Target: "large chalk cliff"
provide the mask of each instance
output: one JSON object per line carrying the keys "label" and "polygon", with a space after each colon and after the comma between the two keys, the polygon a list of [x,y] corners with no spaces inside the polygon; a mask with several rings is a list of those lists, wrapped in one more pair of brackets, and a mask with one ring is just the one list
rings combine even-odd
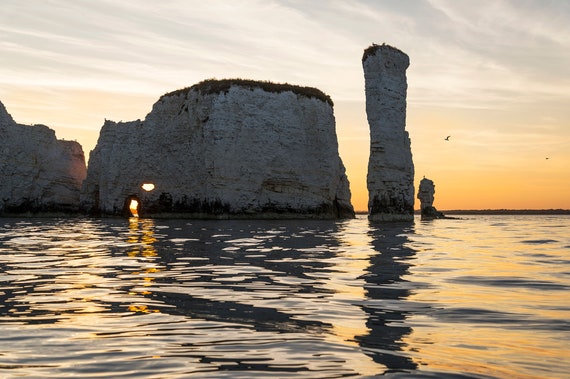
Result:
{"label": "large chalk cliff", "polygon": [[[82,204],[85,209],[101,214],[125,214],[131,199],[138,200],[140,215],[230,218],[252,217],[315,218],[354,217],[354,212],[350,200],[349,184],[339,155],[332,101],[318,90],[270,83],[239,80],[208,80],[186,89],[176,91],[162,96],[145,119],[125,123],[105,122],[95,149],[90,156],[88,174],[82,189]],[[147,192],[140,187],[145,183],[152,183],[155,188]]]}
{"label": "large chalk cliff", "polygon": [[84,154],[81,146],[78,142],[58,140],[53,130],[43,125],[25,125],[17,124],[8,113],[2,103],[0,103],[0,176],[0,214],[47,212],[76,212],[79,208],[80,191],[82,182],[86,175],[86,168]]}
{"label": "large chalk cliff", "polygon": [[407,55],[399,50],[387,45],[374,45],[365,50],[362,61],[365,79],[366,111],[370,129],[371,148],[368,168],[367,183],[369,194],[369,219],[376,221],[394,221],[413,220],[414,204],[414,167],[412,159],[411,145],[408,133],[405,129],[406,121],[406,99],[407,91],[406,70],[409,65],[409,59]]}

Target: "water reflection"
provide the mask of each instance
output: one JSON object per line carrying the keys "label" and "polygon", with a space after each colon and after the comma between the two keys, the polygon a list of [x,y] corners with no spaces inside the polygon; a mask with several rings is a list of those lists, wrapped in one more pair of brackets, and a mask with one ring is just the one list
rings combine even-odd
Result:
{"label": "water reflection", "polygon": [[[380,372],[386,367],[390,369],[406,369],[416,367],[403,352],[402,337],[411,331],[403,325],[407,314],[394,302],[407,298],[409,291],[402,286],[413,251],[405,247],[408,226],[393,228],[371,226],[366,235],[367,222],[295,221],[159,221],[132,217],[126,225],[123,220],[109,220],[101,224],[86,221],[73,224],[43,226],[39,223],[27,230],[27,241],[9,234],[1,244],[13,250],[0,261],[6,276],[0,296],[10,310],[2,313],[19,322],[67,323],[79,327],[121,319],[124,326],[90,332],[90,339],[125,338],[127,345],[138,328],[134,322],[124,320],[125,316],[161,315],[175,319],[223,326],[231,341],[231,348],[242,350],[240,337],[250,344],[264,335],[289,336],[277,339],[273,337],[262,343],[297,345],[312,344],[315,356],[308,360],[304,355],[296,357],[304,363],[292,364],[293,357],[266,358],[275,354],[268,350],[261,363],[249,356],[250,365],[285,372],[303,372],[310,369],[311,360],[323,359],[329,366],[335,350],[344,351],[343,359],[334,362],[336,374],[362,373],[371,374]],[[219,349],[228,343],[201,338],[202,342],[179,337],[180,342],[169,342],[169,353],[195,360],[204,365],[243,370],[244,354],[219,354]],[[370,357],[370,362],[353,353],[361,349]]]}
{"label": "water reflection", "polygon": [[129,220],[129,232],[127,242],[134,245],[133,249],[128,254],[132,257],[141,256],[149,258],[157,256],[157,251],[153,244],[158,240],[155,237],[155,222],[151,219],[140,219],[136,217],[131,217]]}
{"label": "water reflection", "polygon": [[491,372],[500,377],[565,378],[568,328],[567,272],[568,232],[566,219],[547,225],[504,219],[507,224],[475,220],[459,223],[371,224],[364,218],[346,221],[206,221],[133,219],[1,220],[0,235],[0,376],[49,378],[102,376],[126,378],[212,376],[328,378],[373,375],[392,377],[480,378]]}
{"label": "water reflection", "polygon": [[[151,219],[141,219],[137,217],[131,217],[129,220],[129,231],[127,237],[127,243],[131,246],[127,254],[130,258],[137,259],[139,268],[130,272],[131,280],[135,285],[129,292],[130,295],[150,295],[149,287],[151,289],[156,278],[162,270],[162,266],[157,263],[158,259],[158,252],[154,245],[157,240],[155,237],[155,222]],[[136,301],[132,304],[128,305],[128,310],[132,312],[141,312],[145,313],[152,312],[160,312],[159,308],[154,308]],[[125,278],[129,276],[121,276]]]}
{"label": "water reflection", "polygon": [[1,282],[0,293],[2,304],[6,308],[2,315],[14,321],[32,324],[60,322],[70,318],[105,312],[110,310],[107,286],[113,287],[114,277],[108,273],[113,270],[105,263],[109,251],[96,241],[96,231],[91,235],[92,227],[88,222],[82,221],[71,223],[60,221],[53,225],[45,225],[40,221],[17,221],[13,227],[5,223],[0,243],[1,251],[0,267],[3,273]]}
{"label": "water reflection", "polygon": [[[226,221],[222,223],[213,221],[196,221],[184,223],[164,221],[154,233],[133,231],[128,242],[136,244],[151,236],[153,249],[157,251],[155,264],[164,269],[153,273],[152,285],[145,287],[144,297],[164,314],[191,320],[216,324],[222,323],[228,328],[226,339],[215,342],[208,340],[203,342],[185,341],[170,347],[175,354],[224,370],[259,370],[263,372],[286,373],[329,370],[325,377],[338,377],[354,371],[344,364],[348,360],[361,365],[356,358],[333,359],[339,349],[345,349],[344,341],[328,342],[327,336],[335,333],[334,325],[340,313],[351,314],[334,305],[335,288],[330,283],[338,272],[335,262],[340,251],[337,237],[340,225],[332,221],[297,222],[293,221]],[[248,351],[261,340],[268,350],[263,353],[253,351],[244,355],[242,343],[250,343]],[[271,351],[270,346],[276,346],[277,351],[288,351],[290,346],[298,346],[298,350],[285,356]],[[318,348],[324,343],[335,348],[331,350]],[[319,361],[323,361],[323,368],[314,367]],[[236,350],[220,354],[220,349]],[[264,340],[268,335],[279,336]],[[240,334],[243,341],[236,340]]]}
{"label": "water reflection", "polygon": [[[330,222],[317,238],[313,237],[314,229],[306,229],[289,222],[225,222],[222,229],[217,222],[190,222],[183,228],[163,230],[166,235],[157,243],[151,232],[134,233],[128,241],[141,242],[140,253],[160,250],[156,264],[164,267],[164,274],[156,270],[146,284],[145,296],[163,305],[161,312],[212,321],[223,321],[247,325],[258,331],[297,332],[320,332],[332,325],[304,316],[319,308],[310,299],[328,298],[333,294],[324,284],[332,263],[326,262],[334,255],[329,247],[339,243],[333,239],[335,224]],[[153,244],[144,243],[148,241],[154,239]]]}
{"label": "water reflection", "polygon": [[375,254],[370,257],[367,273],[363,277],[366,282],[365,287],[367,299],[362,307],[368,315],[368,334],[356,337],[364,351],[377,362],[385,366],[390,370],[413,370],[417,368],[417,364],[405,352],[406,346],[402,339],[412,332],[412,328],[406,325],[406,320],[409,312],[406,308],[404,301],[410,296],[410,289],[405,278],[417,252],[407,246],[408,239],[407,234],[413,232],[413,223],[384,224],[380,223],[371,223],[368,231]]}

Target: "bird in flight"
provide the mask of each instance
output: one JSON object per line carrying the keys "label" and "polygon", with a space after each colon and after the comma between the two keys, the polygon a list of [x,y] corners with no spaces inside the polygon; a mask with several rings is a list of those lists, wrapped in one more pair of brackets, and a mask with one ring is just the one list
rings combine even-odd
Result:
{"label": "bird in flight", "polygon": [[447,141],[449,141],[449,138],[452,136],[448,136],[444,139]]}

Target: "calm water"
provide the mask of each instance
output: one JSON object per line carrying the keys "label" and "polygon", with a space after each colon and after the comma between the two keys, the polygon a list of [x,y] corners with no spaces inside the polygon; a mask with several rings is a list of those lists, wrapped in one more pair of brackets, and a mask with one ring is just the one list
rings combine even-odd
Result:
{"label": "calm water", "polygon": [[335,378],[339,377],[444,378],[570,378],[570,216],[463,216],[463,220],[443,220],[398,224],[371,224],[363,217],[346,221],[243,221],[47,219],[0,219],[0,377],[5,378],[97,378],[254,378]]}

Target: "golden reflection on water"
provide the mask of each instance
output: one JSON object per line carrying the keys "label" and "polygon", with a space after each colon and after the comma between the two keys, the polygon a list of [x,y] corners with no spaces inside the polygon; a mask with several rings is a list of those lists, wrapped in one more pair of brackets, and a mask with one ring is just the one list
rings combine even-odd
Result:
{"label": "golden reflection on water", "polygon": [[158,240],[154,236],[155,224],[152,219],[141,219],[137,217],[131,217],[129,220],[129,232],[127,242],[134,245],[131,251],[127,254],[132,257],[142,256],[148,258],[157,256],[157,251],[153,244]]}
{"label": "golden reflection on water", "polygon": [[[370,248],[372,240],[370,236],[362,231],[366,229],[368,221],[364,219],[358,219],[340,224],[336,236],[340,247],[336,258],[330,260],[335,266],[334,274],[327,283],[327,287],[333,290],[332,301],[349,304],[357,304],[365,298],[365,281],[360,279],[366,272],[372,252]],[[366,334],[370,331],[366,324],[368,320],[368,314],[355,306],[350,315],[337,315],[331,321],[332,327],[331,332],[335,339],[348,346],[359,346],[358,337]],[[362,375],[373,375],[381,372],[377,363],[367,355],[363,355],[349,364]]]}
{"label": "golden reflection on water", "polygon": [[[566,291],[539,291],[540,284],[555,281],[544,265],[537,264],[528,256],[539,248],[535,246],[525,246],[521,239],[525,239],[525,234],[508,234],[498,226],[494,228],[478,221],[478,229],[469,228],[468,221],[462,220],[461,229],[449,230],[449,235],[439,235],[435,232],[424,233],[423,244],[438,246],[436,250],[426,249],[418,252],[415,263],[410,270],[409,279],[421,283],[429,283],[428,288],[412,291],[407,301],[432,305],[433,315],[414,315],[408,320],[413,331],[402,339],[412,357],[417,364],[433,370],[456,371],[460,369],[471,373],[490,374],[489,366],[493,367],[493,375],[504,378],[536,379],[536,369],[530,363],[526,372],[521,359],[531,356],[547,368],[549,360],[555,365],[561,356],[570,357],[570,344],[552,339],[552,330],[543,330],[532,328],[533,319],[539,324],[548,319],[565,319],[564,311],[560,309],[560,303],[570,304],[570,297]],[[524,315],[530,318],[524,322],[519,319]],[[557,252],[549,250],[548,255],[554,256]],[[500,367],[496,364],[497,360],[504,362]],[[565,255],[560,250],[560,259]],[[538,308],[532,304],[542,304]]]}
{"label": "golden reflection on water", "polygon": [[[131,295],[148,295],[152,294],[151,288],[154,284],[156,275],[162,271],[154,262],[158,256],[158,252],[154,245],[157,240],[154,235],[155,233],[155,222],[151,219],[141,219],[137,217],[131,217],[129,220],[129,230],[127,242],[133,246],[126,254],[132,258],[141,258],[141,271],[132,271],[130,275],[139,275],[142,280],[139,285],[145,289],[135,288],[128,293]],[[158,309],[151,308],[145,304],[132,304],[128,306],[129,311],[140,313],[160,313]]]}

